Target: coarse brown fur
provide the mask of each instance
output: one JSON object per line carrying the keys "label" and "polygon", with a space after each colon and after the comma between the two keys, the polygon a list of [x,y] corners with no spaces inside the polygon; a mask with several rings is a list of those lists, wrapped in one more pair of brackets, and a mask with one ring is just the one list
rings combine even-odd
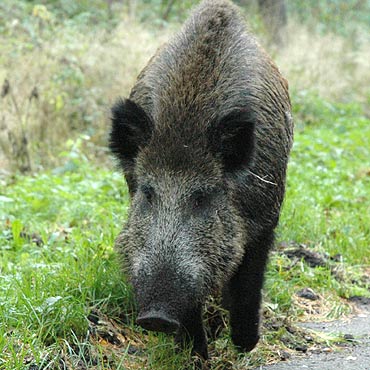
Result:
{"label": "coarse brown fur", "polygon": [[[165,330],[180,323],[177,336],[179,343],[190,338],[194,343],[194,351],[207,358],[207,349],[201,321],[201,307],[207,295],[223,289],[225,305],[229,308],[233,341],[240,348],[247,351],[253,348],[258,340],[259,309],[264,272],[268,251],[273,242],[273,231],[277,224],[285,188],[286,167],[292,142],[293,129],[287,83],[271,60],[245,28],[244,22],[236,7],[226,0],[206,0],[199,5],[179,33],[159,50],[139,76],[128,100],[118,102],[113,109],[111,140],[110,146],[123,168],[132,198],[132,204],[128,222],[117,240],[117,247],[133,283],[141,314],[143,325],[151,324],[155,330]],[[155,312],[157,320],[155,324],[148,312]]]}

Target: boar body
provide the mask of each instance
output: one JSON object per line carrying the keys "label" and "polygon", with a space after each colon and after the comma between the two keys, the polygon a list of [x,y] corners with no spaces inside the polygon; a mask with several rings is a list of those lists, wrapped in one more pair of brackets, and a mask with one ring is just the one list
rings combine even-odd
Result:
{"label": "boar body", "polygon": [[274,64],[249,33],[236,7],[226,0],[206,0],[199,5],[179,33],[158,51],[141,73],[128,99],[118,101],[112,109],[112,128],[110,138],[110,146],[125,174],[132,202],[128,220],[116,243],[116,247],[133,285],[139,309],[137,322],[148,330],[176,332],[176,340],[181,343],[193,342],[194,351],[207,359],[207,346],[202,321],[202,305],[208,295],[222,292],[225,306],[229,309],[232,341],[243,351],[250,351],[258,342],[259,311],[264,272],[269,250],[272,245],[284,194],[286,170],[293,135],[290,103],[287,84]]}

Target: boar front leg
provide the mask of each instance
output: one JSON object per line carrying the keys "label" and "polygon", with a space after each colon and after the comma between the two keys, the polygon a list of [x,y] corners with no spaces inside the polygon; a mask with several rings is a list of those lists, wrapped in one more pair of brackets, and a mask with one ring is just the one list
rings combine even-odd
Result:
{"label": "boar front leg", "polygon": [[231,337],[234,344],[241,350],[247,352],[251,351],[255,346],[259,339],[260,308],[264,273],[269,249],[273,242],[273,233],[269,233],[258,241],[248,245],[242,262],[234,276],[231,278],[224,291],[224,300],[230,312]]}
{"label": "boar front leg", "polygon": [[183,347],[191,343],[193,344],[192,353],[201,357],[205,360],[209,359],[208,358],[207,342],[202,320],[202,306],[200,305],[193,310],[187,312],[181,323],[181,327],[176,335],[175,340],[179,345]]}

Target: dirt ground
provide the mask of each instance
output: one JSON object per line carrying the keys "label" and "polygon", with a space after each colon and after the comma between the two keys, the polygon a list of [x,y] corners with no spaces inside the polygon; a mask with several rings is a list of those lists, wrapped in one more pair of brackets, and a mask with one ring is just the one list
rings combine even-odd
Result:
{"label": "dirt ground", "polygon": [[341,336],[347,339],[347,343],[341,347],[339,345],[336,351],[321,349],[316,352],[311,352],[299,357],[293,357],[286,361],[277,364],[266,366],[260,366],[254,370],[297,370],[301,369],[318,370],[370,370],[370,300],[357,302],[357,312],[355,316],[350,319],[323,323],[307,323],[301,324],[301,326],[312,331]]}

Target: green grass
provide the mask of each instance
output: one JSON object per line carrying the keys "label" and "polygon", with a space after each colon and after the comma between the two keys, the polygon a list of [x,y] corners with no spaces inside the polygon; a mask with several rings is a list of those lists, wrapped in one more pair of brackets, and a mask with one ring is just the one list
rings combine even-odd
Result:
{"label": "green grass", "polygon": [[[0,263],[1,284],[0,295],[0,322],[1,328],[0,353],[9,369],[15,368],[16,360],[11,358],[21,356],[17,349],[20,344],[24,353],[41,353],[40,348],[50,345],[54,348],[56,343],[61,340],[72,340],[76,337],[80,338],[86,335],[87,325],[86,315],[92,307],[109,307],[110,312],[117,312],[130,304],[129,291],[122,281],[112,251],[113,241],[122,221],[118,216],[125,214],[128,206],[126,192],[123,179],[116,174],[109,173],[102,171],[96,172],[85,166],[80,166],[75,171],[58,175],[42,174],[36,177],[14,178],[11,184],[6,184],[1,206],[0,216],[2,229],[0,237],[1,252]],[[34,235],[40,240],[38,246],[31,240]]]}
{"label": "green grass", "polygon": [[[44,172],[34,176],[17,176],[1,178],[0,214],[0,369],[23,369],[36,364],[42,368],[56,368],[63,363],[74,368],[85,366],[98,369],[133,369],[145,367],[151,369],[180,369],[188,362],[188,352],[177,353],[169,336],[153,334],[146,335],[132,324],[131,315],[134,304],[131,291],[120,272],[113,250],[114,239],[126,217],[129,204],[125,183],[121,175],[89,163],[80,152],[65,153],[66,165],[51,172]],[[309,287],[320,295],[318,318],[333,318],[351,310],[344,299],[354,295],[369,295],[369,280],[366,276],[370,262],[369,246],[370,234],[370,121],[356,104],[334,104],[327,102],[312,94],[308,96],[295,96],[296,124],[295,142],[289,168],[287,193],[278,234],[277,249],[272,255],[267,274],[265,293],[265,323],[304,319],[308,314],[295,295],[299,289]],[[296,335],[294,340],[284,326],[272,331],[267,325],[262,331],[262,342],[253,354],[240,356],[233,350],[226,328],[218,340],[210,345],[214,369],[235,368],[250,368],[276,356],[276,348],[293,348],[300,336]],[[340,255],[337,262],[331,262],[326,266],[311,268],[303,261],[294,262],[285,256],[281,244],[303,244],[311,250],[331,256]],[[90,336],[91,325],[86,317],[95,310],[122,328],[126,341],[115,347],[98,335]],[[135,355],[128,353],[128,343],[142,349]],[[127,313],[128,323],[123,319]]]}
{"label": "green grass", "polygon": [[[353,264],[369,264],[370,216],[369,210],[370,204],[370,183],[369,144],[370,134],[369,119],[363,115],[360,107],[355,104],[349,105],[340,104],[334,105],[323,102],[317,98],[320,112],[315,112],[315,118],[310,123],[303,126],[298,122],[293,153],[289,168],[288,188],[282,222],[282,238],[295,240],[313,246],[332,255],[339,253],[343,256],[344,261]],[[298,103],[295,109],[299,111],[301,107]]]}
{"label": "green grass", "polygon": [[[169,336],[143,332],[133,324],[134,303],[130,287],[125,283],[113,250],[114,239],[126,218],[129,205],[127,190],[122,176],[108,169],[105,142],[107,127],[107,108],[118,95],[125,96],[133,84],[135,77],[158,46],[167,40],[194,1],[175,2],[168,24],[161,19],[166,5],[164,1],[139,1],[136,11],[129,11],[126,3],[114,2],[110,11],[106,0],[82,1],[44,1],[2,0],[0,6],[0,85],[9,80],[10,90],[0,98],[0,167],[10,172],[0,172],[0,370],[41,369],[177,369],[193,367],[188,351],[178,352]],[[236,354],[231,343],[227,326],[216,341],[210,343],[213,369],[248,369],[279,358],[279,350],[295,351],[296,346],[309,346],[321,341],[331,345],[337,338],[315,338],[311,344],[294,325],[294,321],[332,319],[348,313],[352,310],[346,298],[356,295],[369,295],[370,269],[370,170],[369,69],[364,61],[369,59],[365,4],[357,8],[356,1],[337,1],[317,0],[308,12],[302,4],[290,4],[288,42],[274,57],[293,90],[292,99],[296,124],[295,142],[289,167],[287,193],[276,242],[266,276],[262,336],[258,349],[247,355]],[[325,265],[314,268],[303,261],[289,259],[283,252],[300,245],[324,257]],[[252,29],[260,32],[261,22],[252,5],[244,8]],[[320,296],[319,301],[309,302],[298,298],[296,293],[303,288],[311,288]],[[12,175],[27,165],[27,155],[34,175]],[[311,52],[302,52],[305,44]]]}
{"label": "green grass", "polygon": [[[295,106],[297,120],[294,146],[289,166],[287,192],[279,229],[279,240],[285,244],[302,244],[315,251],[332,257],[336,256],[339,261],[327,267],[309,268],[304,262],[291,267],[291,262],[277,250],[271,261],[266,286],[269,299],[280,306],[283,311],[289,310],[296,315],[301,312],[290,305],[295,292],[303,287],[311,287],[317,292],[331,299],[333,305],[326,315],[333,318],[347,309],[340,298],[356,295],[369,295],[369,278],[365,271],[370,265],[369,243],[370,237],[370,167],[368,159],[370,155],[369,141],[370,137],[370,120],[364,117],[360,107],[355,104],[331,104],[316,97],[309,96],[303,101],[300,97],[296,97]],[[333,271],[337,273],[335,279]]]}

